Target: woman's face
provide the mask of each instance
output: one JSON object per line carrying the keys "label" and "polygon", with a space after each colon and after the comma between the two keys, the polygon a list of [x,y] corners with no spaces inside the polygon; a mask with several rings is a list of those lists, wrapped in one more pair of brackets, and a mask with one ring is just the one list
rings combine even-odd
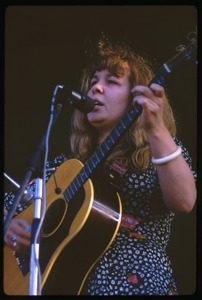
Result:
{"label": "woman's face", "polygon": [[104,133],[108,134],[113,128],[116,124],[124,115],[128,109],[130,105],[131,97],[131,88],[128,75],[123,75],[122,77],[118,77],[113,75],[106,69],[100,71],[96,71],[92,79],[90,84],[90,88],[87,95],[100,104],[101,105],[96,105],[92,112],[88,113],[87,116],[88,120],[100,133]]}

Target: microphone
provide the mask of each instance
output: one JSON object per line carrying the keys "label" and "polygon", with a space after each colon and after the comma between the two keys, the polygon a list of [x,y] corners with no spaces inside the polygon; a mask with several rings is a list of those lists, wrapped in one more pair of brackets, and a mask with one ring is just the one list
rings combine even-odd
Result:
{"label": "microphone", "polygon": [[77,109],[85,113],[89,113],[90,112],[94,109],[95,105],[99,105],[99,103],[90,98],[90,97],[79,92],[74,91],[70,89],[63,85],[59,85],[60,88],[57,93],[57,98],[60,98],[59,102],[62,102],[63,103],[67,96],[69,99],[70,104],[74,105]]}

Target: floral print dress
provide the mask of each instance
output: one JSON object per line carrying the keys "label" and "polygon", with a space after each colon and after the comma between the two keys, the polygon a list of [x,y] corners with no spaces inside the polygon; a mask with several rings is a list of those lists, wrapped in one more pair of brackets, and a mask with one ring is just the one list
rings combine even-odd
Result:
{"label": "floral print dress", "polygon": [[[115,167],[122,174],[118,178],[118,183],[120,187],[119,193],[121,197],[123,213],[120,228],[113,242],[95,266],[88,280],[88,293],[91,295],[174,295],[178,294],[176,285],[174,280],[171,262],[166,252],[166,248],[168,244],[171,232],[171,226],[175,214],[164,207],[156,171],[152,163],[149,167],[144,173],[136,173],[133,171],[128,171],[123,175],[122,169]],[[175,139],[176,143],[182,147],[182,153],[190,167],[196,180],[196,173],[192,170],[191,159],[187,151],[183,146],[181,142]]]}

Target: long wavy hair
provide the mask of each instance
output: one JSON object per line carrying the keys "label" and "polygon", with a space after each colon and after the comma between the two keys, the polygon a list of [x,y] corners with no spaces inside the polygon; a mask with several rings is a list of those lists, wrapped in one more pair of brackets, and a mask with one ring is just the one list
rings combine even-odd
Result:
{"label": "long wavy hair", "polygon": [[[90,61],[86,67],[84,67],[81,79],[81,85],[80,89],[83,93],[87,94],[90,86],[90,82],[95,72],[100,70],[107,69],[113,74],[118,76],[123,75],[129,72],[129,77],[131,88],[136,85],[148,85],[151,81],[154,75],[150,62],[146,60],[127,45],[123,43],[109,41],[107,37],[102,37],[98,42],[94,49],[96,50],[90,58]],[[148,167],[151,157],[151,151],[145,130],[142,126],[140,117],[139,117],[126,132],[113,150],[106,159],[107,163],[117,160],[126,166],[142,172]],[[72,155],[83,162],[85,162],[94,151],[97,145],[97,130],[88,122],[86,114],[81,112],[82,111],[75,110],[72,119],[72,131],[70,139],[70,143]],[[163,115],[165,124],[172,136],[176,135],[176,127],[173,113],[167,97],[166,98]]]}

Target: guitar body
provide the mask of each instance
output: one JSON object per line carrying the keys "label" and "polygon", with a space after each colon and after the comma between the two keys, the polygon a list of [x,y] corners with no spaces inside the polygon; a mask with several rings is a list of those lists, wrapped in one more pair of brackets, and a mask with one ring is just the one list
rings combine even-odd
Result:
{"label": "guitar body", "polygon": [[[88,179],[83,186],[73,198],[69,201],[64,196],[64,192],[67,187],[83,167],[82,163],[75,159],[71,159],[62,164],[50,178],[46,185],[46,210],[41,232],[39,261],[42,278],[41,283],[42,291],[42,295],[75,295],[85,293],[83,288],[85,284],[85,279],[96,262],[109,246],[113,240],[119,228],[121,216],[121,202],[118,194],[113,192],[107,187],[104,188],[105,195],[101,199],[97,197],[91,180]],[[18,265],[19,256],[16,253],[17,259],[13,254],[13,250],[5,245],[4,250],[4,290],[7,295],[29,295],[29,259],[19,258],[24,263]],[[33,219],[34,211],[34,204],[31,204],[26,210],[19,214],[16,218],[24,218],[31,223]],[[60,190],[59,195],[55,191],[56,187],[55,182]],[[109,198],[104,197],[109,195]]]}

